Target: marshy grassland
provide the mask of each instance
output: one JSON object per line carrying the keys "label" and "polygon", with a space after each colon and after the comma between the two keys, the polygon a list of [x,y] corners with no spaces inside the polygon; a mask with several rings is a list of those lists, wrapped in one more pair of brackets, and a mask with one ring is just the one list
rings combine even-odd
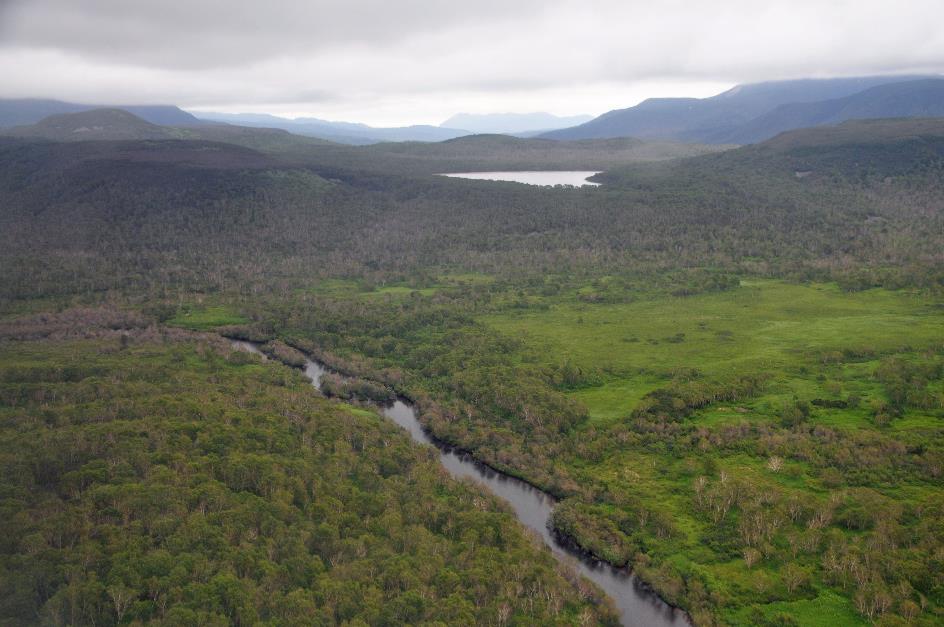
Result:
{"label": "marshy grassland", "polygon": [[[566,362],[592,375],[592,384],[575,389],[571,394],[587,406],[592,420],[607,421],[626,417],[644,395],[670,381],[680,371],[696,369],[702,376],[718,378],[761,372],[770,375],[767,394],[753,401],[777,404],[794,396],[831,398],[843,393],[856,395],[865,400],[881,398],[879,387],[868,375],[879,359],[876,355],[910,349],[916,351],[939,344],[944,336],[944,313],[938,301],[919,294],[878,289],[849,293],[832,284],[797,285],[773,280],[743,280],[737,289],[693,296],[652,296],[615,304],[581,302],[579,296],[548,299],[548,310],[510,310],[482,317],[484,323],[497,331],[524,339],[550,366]],[[874,355],[842,366],[842,353]],[[722,424],[724,417],[709,411],[705,419]],[[854,425],[859,412],[846,412]]]}
{"label": "marshy grassland", "polygon": [[[596,501],[575,506],[573,520],[604,519],[611,525],[573,525],[574,534],[602,537],[601,546],[624,543],[645,554],[645,564],[662,558],[689,579],[700,578],[711,595],[738,608],[721,612],[727,623],[750,625],[786,614],[802,625],[865,625],[869,590],[829,570],[836,552],[861,551],[863,561],[876,560],[873,543],[895,545],[912,532],[903,531],[918,511],[938,511],[944,498],[939,465],[922,469],[875,456],[875,447],[897,447],[905,458],[916,450],[941,449],[944,351],[944,313],[939,300],[917,293],[879,289],[848,293],[831,284],[793,284],[770,280],[746,280],[732,290],[692,296],[640,296],[621,303],[586,303],[576,293],[550,298],[546,306],[484,315],[482,322],[499,333],[524,339],[528,355],[550,367],[564,364],[572,379],[561,388],[567,396],[586,406],[589,419],[572,437],[586,449],[562,459],[579,483],[599,485]],[[748,395],[684,404],[684,392],[673,397],[679,418],[662,438],[638,427],[654,394],[693,382],[711,389],[745,376],[760,377],[759,389]],[[724,484],[735,485],[753,521],[723,517],[707,503],[725,490]],[[891,559],[905,567],[916,549],[896,546]],[[857,444],[838,456],[827,451],[836,441],[850,438]],[[898,383],[892,369],[929,372]],[[660,519],[664,528],[648,533],[639,518]],[[597,282],[596,291],[615,295],[605,279]],[[831,521],[819,526],[816,511]],[[595,442],[605,453],[589,452]],[[869,537],[880,530],[888,540]],[[901,395],[922,398],[902,402]]]}

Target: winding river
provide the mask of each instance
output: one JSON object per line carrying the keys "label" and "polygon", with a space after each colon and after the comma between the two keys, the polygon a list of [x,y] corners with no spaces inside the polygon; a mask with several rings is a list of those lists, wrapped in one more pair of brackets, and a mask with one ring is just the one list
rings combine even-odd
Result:
{"label": "winding river", "polygon": [[[667,604],[643,585],[628,569],[618,568],[591,558],[581,551],[560,540],[550,529],[548,523],[555,501],[553,497],[523,481],[496,471],[476,461],[469,454],[460,452],[431,438],[421,425],[413,408],[400,399],[391,404],[378,407],[384,415],[408,431],[414,441],[436,447],[440,454],[440,461],[453,477],[470,479],[484,486],[511,506],[520,522],[537,533],[557,558],[570,564],[580,573],[595,583],[609,595],[621,614],[621,624],[633,627],[686,627],[690,625],[684,612]],[[323,365],[307,358],[304,373],[319,390],[321,378],[327,370]],[[238,349],[262,355],[257,346],[249,342],[232,340],[233,345]]]}

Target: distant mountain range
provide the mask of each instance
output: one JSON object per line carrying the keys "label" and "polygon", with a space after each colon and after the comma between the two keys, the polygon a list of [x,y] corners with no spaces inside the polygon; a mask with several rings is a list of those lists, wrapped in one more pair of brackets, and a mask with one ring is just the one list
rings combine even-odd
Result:
{"label": "distant mountain range", "polygon": [[581,125],[544,133],[541,137],[552,139],[583,139],[631,136],[640,138],[667,139],[698,143],[737,144],[758,142],[790,129],[836,123],[851,119],[895,117],[924,117],[944,115],[944,98],[940,95],[944,80],[937,76],[883,76],[836,79],[812,79],[740,85],[710,98],[666,98],[650,99],[630,108],[611,111]]}
{"label": "distant mountain range", "polygon": [[738,130],[724,134],[720,139],[725,143],[747,144],[762,141],[788,130],[836,124],[851,120],[890,118],[923,118],[944,116],[944,79],[925,79],[877,86],[849,96],[815,102],[797,103],[782,105],[742,126]]}
{"label": "distant mountain range", "polygon": [[196,117],[204,120],[255,127],[278,128],[298,134],[322,138],[341,143],[354,144],[369,144],[383,142],[416,141],[437,142],[475,134],[501,134],[523,136],[534,135],[547,131],[581,124],[592,119],[589,115],[562,117],[543,112],[534,113],[456,114],[438,126],[420,125],[401,127],[375,127],[358,123],[330,121],[316,118],[285,118],[268,114],[248,113],[235,114],[211,112],[196,112]]}
{"label": "distant mountain range", "polygon": [[190,113],[172,105],[90,105],[43,99],[9,99],[0,101],[0,129],[32,125],[52,115],[70,114],[105,109],[126,111],[154,125],[179,127],[196,127],[225,124],[264,129],[279,129],[298,135],[355,145],[394,141],[418,141],[435,142],[473,134],[467,130],[446,128],[429,125],[387,128],[372,127],[364,124],[328,121],[315,118],[303,118],[291,119],[265,114]]}
{"label": "distant mountain range", "polygon": [[507,113],[479,114],[459,113],[440,124],[440,127],[463,129],[476,134],[498,134],[517,135],[544,132],[579,125],[594,119],[590,115],[558,116],[545,112],[534,113]]}
{"label": "distant mountain range", "polygon": [[332,145],[332,143],[319,138],[300,136],[280,129],[244,127],[225,124],[208,123],[178,126],[169,126],[153,124],[125,110],[112,108],[51,115],[34,124],[0,129],[0,136],[15,137],[27,139],[43,139],[55,142],[75,142],[91,140],[106,141],[175,140],[192,140],[228,143],[263,151],[287,151],[295,148],[308,149],[317,146]]}
{"label": "distant mountain range", "polygon": [[34,124],[51,115],[75,113],[105,108],[121,109],[153,124],[169,126],[186,126],[206,124],[206,123],[175,106],[169,105],[90,105],[43,99],[0,99],[0,128],[6,128]]}
{"label": "distant mountain range", "polygon": [[111,140],[154,140],[180,138],[180,132],[175,128],[153,124],[125,110],[105,108],[71,113],[63,113],[51,115],[34,124],[6,129],[2,134],[18,137],[34,137],[56,141]]}
{"label": "distant mountain range", "polygon": [[203,120],[254,127],[282,129],[297,134],[315,137],[346,144],[370,144],[382,142],[414,141],[437,142],[472,134],[467,130],[426,125],[420,125],[404,127],[372,127],[365,124],[329,121],[316,118],[285,118],[266,114],[244,113],[234,114],[210,112],[197,112],[196,116]]}
{"label": "distant mountain range", "polygon": [[[745,84],[709,98],[655,98],[626,109],[614,110],[590,120],[587,116],[558,117],[548,113],[456,114],[438,126],[426,125],[380,128],[357,123],[327,121],[316,118],[288,118],[256,113],[190,113],[170,105],[109,106],[105,109],[129,112],[155,128],[142,128],[112,113],[109,119],[114,129],[95,121],[102,107],[51,100],[30,99],[0,100],[0,128],[14,129],[4,134],[23,133],[62,140],[84,138],[118,138],[180,137],[182,128],[194,130],[188,136],[242,135],[242,141],[264,145],[289,141],[284,135],[252,133],[251,129],[287,132],[293,135],[355,145],[408,141],[439,142],[476,134],[500,134],[558,140],[608,139],[625,137],[715,145],[758,143],[789,130],[835,124],[860,119],[944,117],[944,76],[882,76],[836,79],[813,79]],[[90,113],[90,118],[52,119],[27,131],[17,128],[36,124],[51,116]]]}

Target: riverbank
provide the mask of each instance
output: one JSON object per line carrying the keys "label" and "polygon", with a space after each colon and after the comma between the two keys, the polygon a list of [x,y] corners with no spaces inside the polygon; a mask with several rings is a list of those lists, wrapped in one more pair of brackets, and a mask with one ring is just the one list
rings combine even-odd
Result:
{"label": "riverbank", "polygon": [[[576,567],[577,572],[599,586],[615,604],[620,613],[621,624],[632,627],[654,626],[679,627],[690,624],[684,611],[670,606],[657,596],[652,589],[627,569],[615,567],[598,559],[575,542],[573,538],[561,536],[549,525],[556,501],[555,497],[520,479],[502,472],[475,459],[471,453],[457,449],[431,435],[421,422],[410,399],[403,396],[391,404],[375,404],[383,414],[408,431],[415,442],[436,447],[442,464],[454,477],[472,479],[509,504],[520,522],[535,532],[555,557]],[[315,387],[319,389],[322,378],[332,370],[309,356],[303,370]],[[235,347],[263,354],[258,345],[244,340],[233,340]]]}

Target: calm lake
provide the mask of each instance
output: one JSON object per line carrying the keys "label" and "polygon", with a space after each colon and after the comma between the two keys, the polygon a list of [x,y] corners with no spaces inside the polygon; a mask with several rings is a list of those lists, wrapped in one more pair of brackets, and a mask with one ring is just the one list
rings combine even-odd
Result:
{"label": "calm lake", "polygon": [[547,186],[563,185],[574,186],[598,186],[598,183],[588,181],[587,178],[599,173],[598,171],[497,171],[495,172],[478,172],[446,173],[441,176],[471,179],[484,180],[518,182],[532,185]]}

